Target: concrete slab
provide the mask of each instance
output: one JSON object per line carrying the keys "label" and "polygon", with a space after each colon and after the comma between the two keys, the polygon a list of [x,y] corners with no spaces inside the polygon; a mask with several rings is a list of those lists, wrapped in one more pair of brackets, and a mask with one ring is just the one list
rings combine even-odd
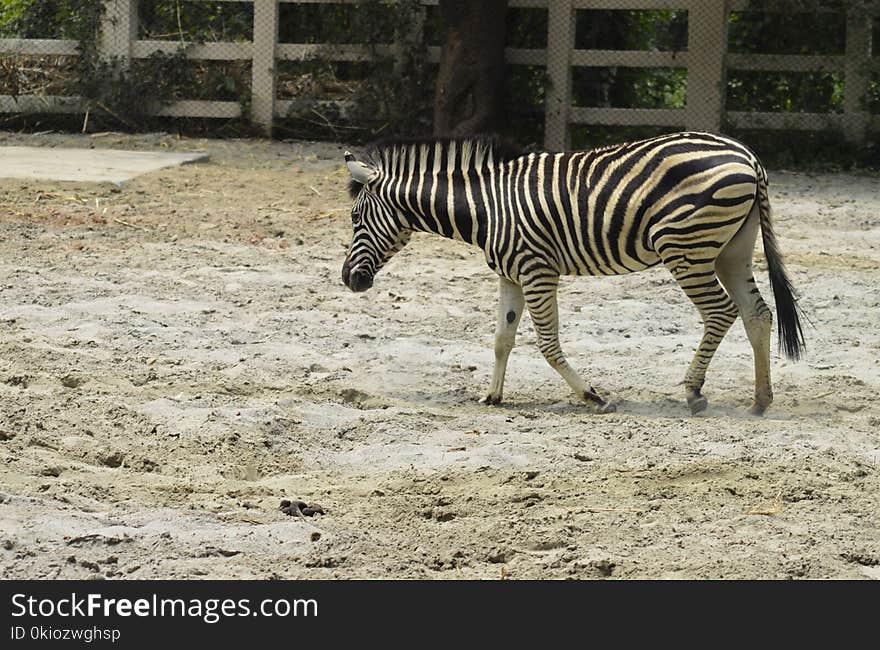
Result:
{"label": "concrete slab", "polygon": [[35,179],[64,181],[109,182],[122,186],[124,182],[138,175],[167,167],[208,159],[207,153],[176,153],[96,149],[56,148],[19,146],[2,146],[0,150],[0,178]]}

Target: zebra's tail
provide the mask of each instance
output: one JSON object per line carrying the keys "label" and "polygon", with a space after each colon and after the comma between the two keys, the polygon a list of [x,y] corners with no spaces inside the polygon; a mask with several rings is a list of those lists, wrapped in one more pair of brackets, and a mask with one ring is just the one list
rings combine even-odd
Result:
{"label": "zebra's tail", "polygon": [[768,265],[771,287],[776,305],[778,334],[781,348],[788,359],[799,360],[806,347],[800,317],[806,317],[798,303],[795,291],[784,266],[776,237],[772,227],[770,205],[768,196],[766,171],[759,164],[758,169],[758,188],[757,195],[764,252]]}

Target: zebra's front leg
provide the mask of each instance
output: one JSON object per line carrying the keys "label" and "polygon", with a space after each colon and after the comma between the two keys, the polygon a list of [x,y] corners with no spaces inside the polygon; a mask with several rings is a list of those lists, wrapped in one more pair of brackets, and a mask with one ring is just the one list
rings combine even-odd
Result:
{"label": "zebra's front leg", "polygon": [[492,379],[488,393],[479,401],[486,404],[494,405],[501,403],[503,392],[503,387],[508,359],[515,342],[516,332],[523,312],[524,302],[522,287],[501,276],[499,284],[499,303],[494,345],[495,357],[495,362]]}
{"label": "zebra's front leg", "polygon": [[558,332],[558,308],[557,301],[558,275],[548,274],[533,278],[523,286],[525,299],[538,337],[538,346],[548,363],[562,376],[579,398],[593,405],[596,412],[607,413],[616,411],[615,405],[602,399],[592,387],[588,385],[568,363],[560,346]]}

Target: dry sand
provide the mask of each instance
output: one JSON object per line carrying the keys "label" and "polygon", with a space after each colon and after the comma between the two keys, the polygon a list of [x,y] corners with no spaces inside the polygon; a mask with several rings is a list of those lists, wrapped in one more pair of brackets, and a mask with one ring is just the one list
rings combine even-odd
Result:
{"label": "dry sand", "polygon": [[[527,316],[512,356],[503,406],[479,405],[491,375],[496,281],[475,248],[418,235],[363,294],[350,294],[338,277],[350,229],[342,146],[327,144],[186,140],[165,136],[0,136],[1,144],[210,152],[210,162],[141,176],[124,187],[0,179],[0,571],[4,578],[880,578],[880,181],[875,177],[771,173],[777,231],[803,305],[812,318],[807,361],[794,365],[773,352],[776,401],[765,418],[748,417],[753,359],[741,324],[731,331],[714,359],[705,388],[711,406],[704,417],[689,417],[680,383],[701,331],[697,314],[663,268],[619,278],[566,278],[560,293],[562,340],[571,361],[598,389],[620,401],[616,415],[590,415],[539,355]],[[326,514],[300,518],[279,511],[282,498],[323,505]],[[766,269],[759,263],[758,283],[770,302]]]}

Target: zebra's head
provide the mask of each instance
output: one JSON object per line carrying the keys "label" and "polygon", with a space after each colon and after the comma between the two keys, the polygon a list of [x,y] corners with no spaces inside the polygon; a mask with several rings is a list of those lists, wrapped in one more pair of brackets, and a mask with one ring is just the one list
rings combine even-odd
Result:
{"label": "zebra's head", "polygon": [[342,279],[346,286],[357,293],[372,288],[374,277],[387,261],[407,244],[412,232],[401,212],[381,196],[382,173],[378,168],[356,160],[352,153],[346,152],[345,159],[352,177],[351,190],[355,200],[351,213],[352,239],[342,269]]}

